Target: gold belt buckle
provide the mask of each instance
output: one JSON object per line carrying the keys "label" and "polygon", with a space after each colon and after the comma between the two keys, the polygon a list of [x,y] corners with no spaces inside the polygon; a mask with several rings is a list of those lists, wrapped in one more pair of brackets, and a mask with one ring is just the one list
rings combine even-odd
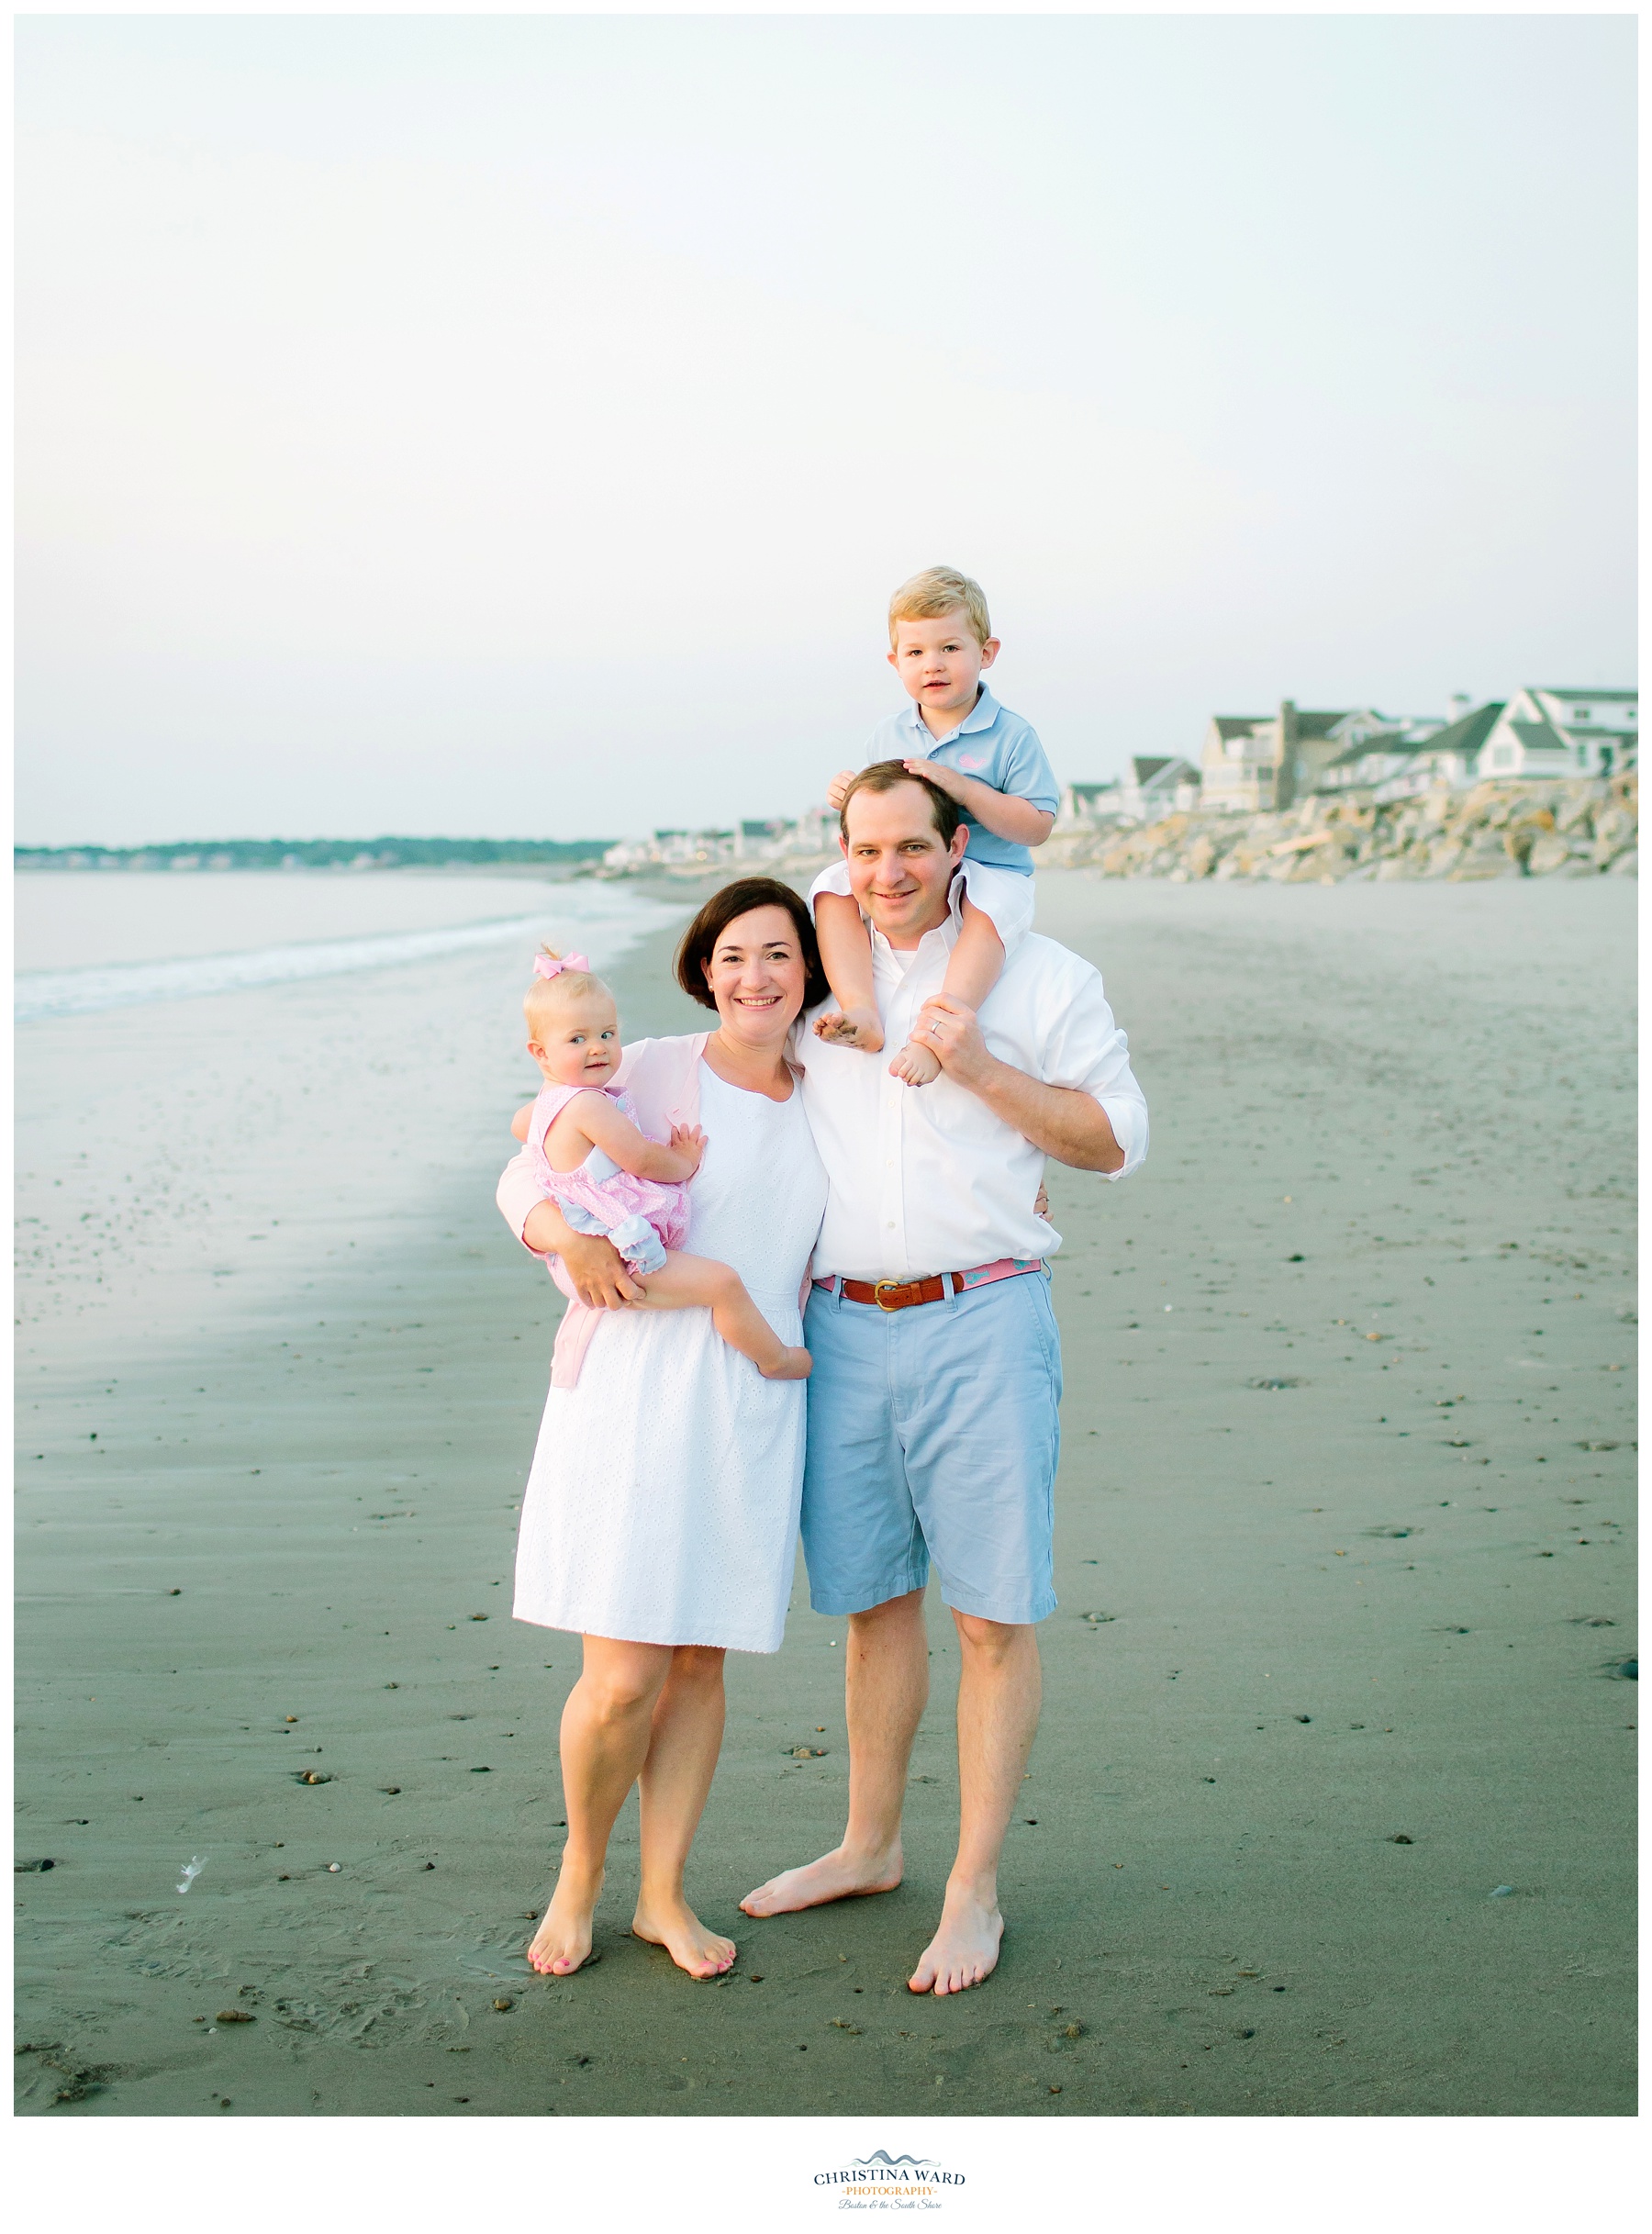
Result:
{"label": "gold belt buckle", "polygon": [[880,1309],[887,1312],[904,1307],[900,1305],[887,1303],[883,1301],[885,1290],[905,1290],[912,1284],[909,1281],[896,1281],[886,1279],[874,1283],[874,1299]]}

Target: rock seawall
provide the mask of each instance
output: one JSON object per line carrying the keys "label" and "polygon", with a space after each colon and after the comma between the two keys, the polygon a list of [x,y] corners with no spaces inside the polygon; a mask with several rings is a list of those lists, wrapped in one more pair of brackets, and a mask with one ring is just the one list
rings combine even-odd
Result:
{"label": "rock seawall", "polygon": [[1637,875],[1638,796],[1634,772],[1607,779],[1484,782],[1464,793],[1432,793],[1376,807],[1316,796],[1278,813],[1243,815],[1183,812],[1138,827],[1106,826],[1053,836],[1039,857],[1052,866],[1087,868],[1104,877],[1155,877],[1179,882],[1213,878],[1307,883],[1422,878],[1473,882],[1500,877]]}

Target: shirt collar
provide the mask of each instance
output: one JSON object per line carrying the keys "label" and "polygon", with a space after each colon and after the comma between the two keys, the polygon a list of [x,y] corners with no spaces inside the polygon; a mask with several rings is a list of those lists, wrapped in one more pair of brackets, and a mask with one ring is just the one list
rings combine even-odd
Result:
{"label": "shirt collar", "polygon": [[956,736],[987,729],[996,720],[999,709],[988,687],[983,682],[978,686],[979,695],[974,709],[946,739],[935,739],[924,721],[917,700],[910,700],[908,709],[902,718],[906,727],[913,732],[922,747],[922,756],[927,757],[942,743]]}

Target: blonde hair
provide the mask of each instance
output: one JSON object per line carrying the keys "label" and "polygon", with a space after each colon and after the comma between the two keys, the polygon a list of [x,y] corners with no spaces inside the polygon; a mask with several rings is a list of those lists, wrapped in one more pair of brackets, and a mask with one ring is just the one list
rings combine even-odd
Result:
{"label": "blonde hair", "polygon": [[[530,1026],[537,1026],[564,998],[579,998],[597,992],[613,998],[604,980],[587,969],[564,969],[551,977],[536,975],[524,998],[524,1012]],[[540,952],[553,960],[562,959],[556,951],[542,944]]]}
{"label": "blonde hair", "polygon": [[960,608],[966,613],[969,626],[978,643],[985,645],[991,637],[991,626],[985,595],[977,582],[952,567],[937,566],[923,570],[900,586],[892,595],[887,611],[891,649],[896,649],[899,621],[941,618]]}

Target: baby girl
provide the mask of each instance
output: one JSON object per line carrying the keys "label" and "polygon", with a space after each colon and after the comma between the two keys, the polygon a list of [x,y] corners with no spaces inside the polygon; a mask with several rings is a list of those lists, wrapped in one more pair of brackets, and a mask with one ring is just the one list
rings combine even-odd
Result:
{"label": "baby girl", "polygon": [[669,1143],[662,1144],[642,1134],[629,1097],[614,1084],[622,1056],[617,1012],[611,994],[581,955],[558,955],[547,949],[535,958],[535,979],[523,1002],[530,1034],[527,1047],[547,1081],[530,1109],[519,1111],[513,1128],[538,1164],[540,1180],[570,1228],[608,1237],[635,1278],[647,1279],[646,1307],[709,1308],[718,1334],[772,1379],[803,1379],[811,1370],[809,1351],[781,1344],[731,1267],[680,1251],[690,1223],[686,1183],[698,1168],[708,1140],[701,1129],[674,1125]]}

